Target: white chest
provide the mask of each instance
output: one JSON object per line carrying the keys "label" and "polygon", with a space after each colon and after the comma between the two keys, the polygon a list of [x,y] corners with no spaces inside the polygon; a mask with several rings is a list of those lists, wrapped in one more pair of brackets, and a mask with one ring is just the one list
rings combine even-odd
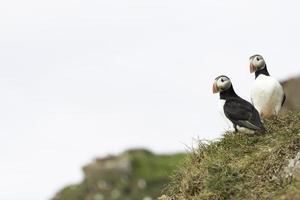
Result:
{"label": "white chest", "polygon": [[269,117],[273,115],[277,115],[279,111],[281,108],[282,101],[284,94],[283,89],[279,82],[275,79],[272,77],[263,75],[259,75],[255,81],[252,87],[251,92],[251,100],[253,104],[263,118]]}

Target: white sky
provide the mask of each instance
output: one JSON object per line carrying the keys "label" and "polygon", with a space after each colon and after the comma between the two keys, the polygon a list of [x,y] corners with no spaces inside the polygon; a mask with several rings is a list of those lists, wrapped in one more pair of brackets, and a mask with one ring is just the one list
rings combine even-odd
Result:
{"label": "white sky", "polygon": [[131,147],[146,147],[156,152],[168,152],[183,151],[192,144],[194,138],[202,138],[211,139],[219,137],[223,129],[223,122],[217,108],[218,95],[213,95],[211,87],[215,76],[225,74],[231,77],[236,90],[241,96],[248,99],[249,88],[254,76],[249,74],[248,59],[252,54],[261,53],[267,61],[270,73],[281,80],[300,72],[299,60],[300,44],[300,17],[298,1],[254,0],[241,1],[237,0],[190,0],[186,1],[172,0],[85,0],[53,0],[49,1],[33,0],[0,1],[0,178],[0,199],[11,200],[42,200],[51,198],[56,191],[66,184],[78,181],[82,178],[81,167],[97,156],[120,152]]}

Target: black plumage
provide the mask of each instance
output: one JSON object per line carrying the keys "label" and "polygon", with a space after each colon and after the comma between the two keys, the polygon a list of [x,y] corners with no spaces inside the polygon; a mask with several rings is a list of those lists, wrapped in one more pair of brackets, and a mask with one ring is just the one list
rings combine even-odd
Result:
{"label": "black plumage", "polygon": [[266,64],[265,67],[263,69],[259,70],[258,69],[255,73],[255,79],[260,75],[262,74],[266,76],[270,76],[270,75],[268,71]]}
{"label": "black plumage", "polygon": [[284,94],[282,101],[281,106],[283,106],[286,100],[286,95]]}
{"label": "black plumage", "polygon": [[237,132],[237,126],[243,127],[246,128],[259,132],[265,132],[265,129],[260,119],[260,117],[258,112],[250,103],[239,97],[231,97],[227,99],[226,100],[223,108],[224,110],[225,116],[232,122],[235,129]]}
{"label": "black plumage", "polygon": [[[238,96],[235,92],[229,78],[225,76],[220,76],[216,78],[215,87],[217,87],[219,92],[220,92],[220,99],[225,101],[223,108],[225,116],[233,123],[233,128],[234,126],[235,131],[238,131],[238,127],[242,127],[255,131],[255,132],[264,133],[266,130],[264,126],[261,121],[260,116],[258,112],[252,104]],[[219,78],[223,79],[222,78],[226,77],[227,81],[231,83],[229,84],[228,84],[227,88],[220,88],[217,83]],[[225,80],[221,80],[222,82]]]}

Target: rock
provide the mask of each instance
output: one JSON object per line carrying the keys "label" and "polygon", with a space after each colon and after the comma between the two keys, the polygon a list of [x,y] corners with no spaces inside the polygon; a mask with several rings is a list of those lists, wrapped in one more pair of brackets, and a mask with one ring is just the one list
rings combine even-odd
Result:
{"label": "rock", "polygon": [[282,109],[282,113],[286,113],[288,111],[300,111],[300,76],[296,76],[298,77],[291,78],[281,82],[283,86],[286,96],[286,100],[284,104]]}
{"label": "rock", "polygon": [[284,168],[283,172],[283,176],[287,179],[293,179],[297,176],[295,175],[299,175],[300,167],[300,152],[298,152],[295,157],[295,158],[288,160],[288,165]]}

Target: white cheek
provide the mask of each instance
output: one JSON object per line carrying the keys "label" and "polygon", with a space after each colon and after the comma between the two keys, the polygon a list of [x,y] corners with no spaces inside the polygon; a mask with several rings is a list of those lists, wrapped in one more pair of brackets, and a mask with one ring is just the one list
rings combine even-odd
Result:
{"label": "white cheek", "polygon": [[219,80],[217,84],[218,88],[223,88],[223,83],[220,81]]}
{"label": "white cheek", "polygon": [[259,65],[262,66],[264,65],[264,61],[262,59],[260,62],[259,60]]}
{"label": "white cheek", "polygon": [[253,65],[256,66],[260,66],[260,64],[256,59],[253,61]]}
{"label": "white cheek", "polygon": [[256,59],[252,61],[252,63],[255,67],[256,66],[257,69],[262,69],[265,64],[264,60],[257,61]]}

